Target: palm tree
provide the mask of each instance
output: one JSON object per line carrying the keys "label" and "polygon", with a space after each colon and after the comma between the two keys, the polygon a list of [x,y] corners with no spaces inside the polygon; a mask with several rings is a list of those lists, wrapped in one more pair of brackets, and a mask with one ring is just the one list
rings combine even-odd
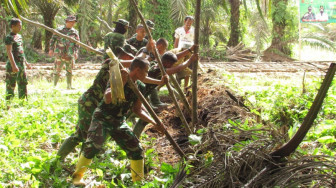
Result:
{"label": "palm tree", "polygon": [[228,46],[234,46],[238,45],[240,41],[239,40],[241,34],[239,29],[240,11],[240,0],[229,0],[230,6],[231,6],[230,13],[231,17],[230,18],[231,31],[229,41],[227,45]]}

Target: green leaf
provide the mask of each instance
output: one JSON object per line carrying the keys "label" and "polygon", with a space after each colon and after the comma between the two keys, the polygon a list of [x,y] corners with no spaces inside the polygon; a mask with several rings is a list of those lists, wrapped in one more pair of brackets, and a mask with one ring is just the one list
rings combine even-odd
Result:
{"label": "green leaf", "polygon": [[336,140],[334,136],[326,136],[322,137],[316,140],[319,142],[323,144],[327,144],[334,143],[336,142]]}

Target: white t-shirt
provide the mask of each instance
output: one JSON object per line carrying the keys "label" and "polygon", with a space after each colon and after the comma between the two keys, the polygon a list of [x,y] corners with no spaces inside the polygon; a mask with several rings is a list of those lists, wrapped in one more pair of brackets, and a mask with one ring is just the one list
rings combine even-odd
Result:
{"label": "white t-shirt", "polygon": [[180,27],[175,30],[175,34],[174,37],[179,39],[178,49],[179,48],[187,48],[193,45],[194,43],[194,28],[192,25],[188,32],[185,31],[184,27]]}
{"label": "white t-shirt", "polygon": [[321,16],[321,13],[317,13],[316,16],[316,20],[319,21],[328,21],[328,15],[324,12]]}

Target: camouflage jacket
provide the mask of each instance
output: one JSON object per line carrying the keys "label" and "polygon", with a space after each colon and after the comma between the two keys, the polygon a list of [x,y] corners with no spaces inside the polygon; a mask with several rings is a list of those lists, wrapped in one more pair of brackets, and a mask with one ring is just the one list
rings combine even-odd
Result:
{"label": "camouflage jacket", "polygon": [[[6,36],[5,41],[5,45],[12,45],[12,52],[14,59],[15,62],[17,66],[22,67],[24,66],[25,54],[24,56],[23,42],[22,37],[20,34],[16,34],[11,32],[11,33]],[[10,64],[9,60],[8,62],[7,60],[7,64]]]}
{"label": "camouflage jacket", "polygon": [[84,102],[86,103],[96,103],[93,105],[98,106],[98,104],[103,98],[105,90],[109,80],[109,67],[110,59],[107,59],[102,65],[101,69],[100,70],[96,76],[91,87],[82,95],[87,95],[87,101]]}
{"label": "camouflage jacket", "polygon": [[146,46],[148,42],[148,40],[144,38],[142,41],[139,41],[135,38],[137,37],[132,36],[134,37],[132,37],[126,41],[128,42],[127,43],[131,45],[137,49],[137,50],[141,49],[141,48]]}
{"label": "camouflage jacket", "polygon": [[111,33],[106,34],[104,38],[104,59],[107,59],[108,57],[108,56],[105,52],[108,48],[112,48],[111,49],[116,56],[118,56],[117,51],[116,52],[117,47],[123,47],[125,43],[125,38],[123,34],[113,32],[109,32]]}
{"label": "camouflage jacket", "polygon": [[[122,120],[126,120],[125,116],[130,109],[132,108],[133,104],[137,101],[138,97],[137,96],[132,90],[129,84],[127,82],[124,86],[125,101],[117,104],[106,104],[104,100],[101,101],[96,109],[93,115],[97,118],[102,118],[109,119],[113,118]],[[145,89],[145,85],[140,81],[138,80],[137,79],[136,84],[141,92],[144,93]]]}
{"label": "camouflage jacket", "polygon": [[[79,47],[77,44],[70,41],[64,38],[62,38],[54,34],[51,39],[50,44],[50,50],[52,50],[59,56],[66,58],[72,58],[75,53],[77,54],[78,52]],[[62,27],[57,28],[57,31],[63,34],[71,37],[79,41],[79,35],[77,30],[73,28],[69,29],[64,26],[60,26]]]}

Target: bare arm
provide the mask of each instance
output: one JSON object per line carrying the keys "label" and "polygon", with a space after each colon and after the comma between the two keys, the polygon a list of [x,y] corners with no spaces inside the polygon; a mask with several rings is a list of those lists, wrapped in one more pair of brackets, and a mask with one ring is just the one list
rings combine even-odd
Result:
{"label": "bare arm", "polygon": [[196,46],[197,45],[194,45],[189,48],[183,51],[176,54],[176,55],[178,59],[179,60],[189,54],[192,54],[193,53]]}
{"label": "bare arm", "polygon": [[198,60],[198,54],[193,54],[190,59],[183,63],[175,67],[173,67],[166,69],[167,74],[171,75],[176,73],[184,69],[192,63],[197,60]]}
{"label": "bare arm", "polygon": [[120,60],[120,62],[125,68],[129,68],[130,67],[133,60]]}
{"label": "bare arm", "polygon": [[147,114],[145,110],[143,110],[141,101],[140,100],[139,98],[134,104],[132,108],[132,110],[138,117],[144,121],[145,121],[154,125],[156,125],[156,122]]}
{"label": "bare arm", "polygon": [[12,45],[6,45],[6,49],[7,53],[12,69],[13,72],[18,72],[19,70],[15,62],[14,57],[12,53]]}
{"label": "bare arm", "polygon": [[166,76],[161,77],[161,80],[155,79],[147,76],[144,81],[144,83],[149,84],[162,85],[168,82],[168,75],[164,75]]}

